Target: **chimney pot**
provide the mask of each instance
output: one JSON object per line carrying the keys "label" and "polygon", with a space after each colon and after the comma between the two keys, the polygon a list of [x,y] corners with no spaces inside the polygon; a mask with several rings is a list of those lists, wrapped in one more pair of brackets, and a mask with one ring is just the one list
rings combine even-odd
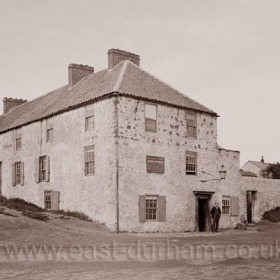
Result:
{"label": "chimney pot", "polygon": [[79,64],[75,64],[71,63],[73,64],[69,64],[68,69],[68,82],[71,87],[73,86],[86,76],[90,75],[90,74],[94,73],[94,68],[90,66],[86,65]]}
{"label": "chimney pot", "polygon": [[262,155],[261,162],[262,163],[264,163],[264,157]]}
{"label": "chimney pot", "polygon": [[5,97],[3,99],[3,113],[6,114],[12,109],[17,106],[21,105],[27,102],[27,100],[13,98],[9,98]]}
{"label": "chimney pot", "polygon": [[109,50],[108,51],[108,68],[110,69],[114,67],[122,61],[124,60],[128,60],[132,62],[138,66],[140,65],[140,56],[133,53],[132,53],[117,49],[111,49]]}

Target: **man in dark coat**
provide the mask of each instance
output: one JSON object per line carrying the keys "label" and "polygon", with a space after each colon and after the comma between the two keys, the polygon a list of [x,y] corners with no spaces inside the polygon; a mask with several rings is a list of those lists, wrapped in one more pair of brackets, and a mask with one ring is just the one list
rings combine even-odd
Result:
{"label": "man in dark coat", "polygon": [[212,208],[211,213],[210,211],[213,221],[213,231],[218,231],[219,224],[219,220],[221,215],[221,211],[220,207],[219,207],[217,202],[216,202],[214,207]]}

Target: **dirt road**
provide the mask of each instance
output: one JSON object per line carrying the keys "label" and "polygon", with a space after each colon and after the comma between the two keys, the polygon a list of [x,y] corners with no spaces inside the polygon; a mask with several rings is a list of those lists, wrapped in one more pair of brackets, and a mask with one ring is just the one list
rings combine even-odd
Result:
{"label": "dirt road", "polygon": [[47,222],[33,221],[27,218],[15,219],[1,217],[0,252],[0,279],[12,279],[16,280],[25,279],[31,280],[44,279],[74,280],[79,279],[206,279],[224,280],[239,279],[279,279],[280,241],[280,224],[272,224],[262,225],[262,232],[233,230],[213,234],[209,233],[199,234],[190,233],[178,234],[141,234],[137,235],[112,233],[101,226],[85,222],[68,220],[62,221],[58,219]]}

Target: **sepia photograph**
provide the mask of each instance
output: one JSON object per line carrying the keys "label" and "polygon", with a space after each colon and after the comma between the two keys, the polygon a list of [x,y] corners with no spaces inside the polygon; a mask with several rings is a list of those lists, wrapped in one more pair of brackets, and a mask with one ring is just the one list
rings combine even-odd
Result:
{"label": "sepia photograph", "polygon": [[0,0],[0,110],[0,279],[7,280],[180,280],[278,280],[280,255],[280,131],[280,10],[280,0],[4,0]]}

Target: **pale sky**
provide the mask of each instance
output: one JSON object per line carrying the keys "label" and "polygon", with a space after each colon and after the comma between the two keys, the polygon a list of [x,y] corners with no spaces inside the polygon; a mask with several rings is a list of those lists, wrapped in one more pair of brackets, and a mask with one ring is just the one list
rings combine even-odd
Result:
{"label": "pale sky", "polygon": [[[259,160],[263,155],[266,162],[280,161],[280,79],[280,0],[272,0],[109,0],[0,0],[0,97],[2,102],[3,97],[25,98],[30,100],[68,83],[67,68],[70,63],[86,64],[94,67],[96,72],[107,67],[107,51],[111,48],[118,48],[139,54],[141,59],[140,65],[145,70],[171,85],[183,93],[217,112],[220,116],[218,120],[218,142],[222,147],[241,151],[241,165],[248,160]],[[0,115],[4,111],[0,105]]]}

